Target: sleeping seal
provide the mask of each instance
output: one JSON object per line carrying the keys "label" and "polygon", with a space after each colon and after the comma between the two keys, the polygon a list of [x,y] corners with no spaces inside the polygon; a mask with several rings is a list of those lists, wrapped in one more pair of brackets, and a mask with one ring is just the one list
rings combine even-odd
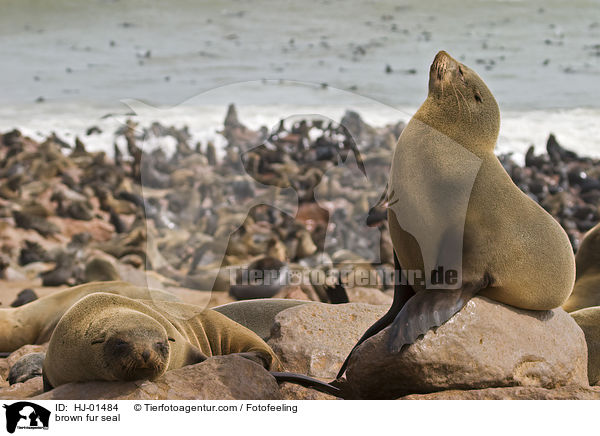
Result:
{"label": "sleeping seal", "polygon": [[45,390],[67,383],[100,380],[116,381],[121,380],[156,379],[167,371],[203,361],[210,356],[237,353],[256,361],[266,368],[276,370],[281,369],[281,363],[268,345],[253,332],[217,312],[184,303],[135,299],[113,294],[99,292],[91,294],[79,300],[62,316],[51,337],[43,367]]}

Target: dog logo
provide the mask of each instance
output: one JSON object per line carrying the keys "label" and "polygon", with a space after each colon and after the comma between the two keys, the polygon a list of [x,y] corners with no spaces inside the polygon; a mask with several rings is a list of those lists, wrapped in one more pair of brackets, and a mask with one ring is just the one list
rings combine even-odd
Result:
{"label": "dog logo", "polygon": [[14,433],[17,428],[22,429],[48,429],[51,412],[43,407],[31,402],[21,401],[23,402],[17,402],[10,405],[4,405],[6,416],[6,428],[9,433]]}

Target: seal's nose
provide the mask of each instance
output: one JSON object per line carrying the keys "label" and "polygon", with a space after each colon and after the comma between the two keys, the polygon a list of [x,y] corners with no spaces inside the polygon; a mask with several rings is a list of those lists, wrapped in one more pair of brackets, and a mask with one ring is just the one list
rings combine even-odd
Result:
{"label": "seal's nose", "polygon": [[144,360],[144,362],[147,362],[150,356],[150,352],[149,350],[145,350],[141,355]]}
{"label": "seal's nose", "polygon": [[442,50],[436,54],[436,55],[433,62],[433,65],[438,65],[446,63],[450,63],[450,61],[454,61],[454,60],[446,51]]}
{"label": "seal's nose", "polygon": [[439,83],[444,80],[448,73],[454,72],[458,69],[458,65],[457,61],[450,56],[447,52],[442,50],[443,51],[439,51],[435,57],[430,69],[430,85],[435,85],[433,84]]}
{"label": "seal's nose", "polygon": [[443,58],[444,57],[450,57],[450,56],[446,51],[442,50],[435,55],[434,62],[439,59]]}

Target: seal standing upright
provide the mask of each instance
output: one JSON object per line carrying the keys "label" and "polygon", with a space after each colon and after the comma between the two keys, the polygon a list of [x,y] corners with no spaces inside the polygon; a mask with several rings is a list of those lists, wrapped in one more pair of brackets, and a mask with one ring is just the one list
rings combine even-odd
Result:
{"label": "seal standing upright", "polygon": [[[500,123],[499,109],[494,97],[481,78],[472,70],[442,51],[436,55],[430,70],[428,97],[401,134],[393,156],[388,193],[388,220],[395,254],[396,274],[402,274],[403,279],[395,288],[394,300],[388,313],[368,330],[357,345],[392,323],[389,347],[392,352],[398,352],[404,344],[410,344],[433,327],[441,325],[462,308],[475,293],[522,309],[541,310],[552,309],[564,303],[572,290],[575,276],[574,256],[566,233],[548,213],[516,187],[494,154]],[[431,277],[440,268],[450,273],[448,283],[433,283]],[[343,375],[346,362],[338,375]]]}

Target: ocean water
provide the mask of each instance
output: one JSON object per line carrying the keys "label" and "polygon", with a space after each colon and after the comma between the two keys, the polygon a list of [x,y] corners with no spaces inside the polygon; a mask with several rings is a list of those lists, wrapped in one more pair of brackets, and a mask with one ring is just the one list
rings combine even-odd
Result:
{"label": "ocean water", "polygon": [[[580,154],[600,158],[600,109],[571,109],[523,111],[504,111],[496,153],[512,153],[515,160],[523,165],[525,152],[533,144],[537,153],[543,153],[549,133],[554,133],[563,146]],[[54,108],[31,106],[19,110],[0,108],[0,131],[6,131],[18,126],[25,134],[39,140],[53,132],[72,145],[76,136],[80,137],[91,152],[103,150],[112,156],[115,131],[124,125],[125,120],[131,117],[120,115],[103,119],[107,109],[89,106],[82,107],[78,104],[61,104]],[[226,113],[226,105],[207,105],[203,106],[181,106],[165,108],[160,107],[131,118],[140,122],[140,126],[148,126],[157,119],[165,126],[189,127],[194,143],[212,141],[220,148],[226,143],[219,133]],[[334,120],[340,120],[348,106],[325,106],[243,105],[238,108],[239,119],[249,127],[257,129],[264,125],[271,129],[276,127],[283,115],[313,115],[326,116]],[[371,106],[351,106],[359,112],[365,121],[374,126],[382,126],[399,121],[408,121],[417,107],[388,110]],[[157,138],[152,144],[164,147],[169,153],[175,146],[172,138]],[[103,133],[86,136],[86,130],[91,126],[98,126]],[[125,142],[117,141],[118,145],[125,151]]]}
{"label": "ocean water", "polygon": [[[145,111],[144,121],[154,116],[164,124],[188,125],[198,140],[216,139],[228,102],[237,103],[242,121],[251,127],[272,126],[283,116],[314,113],[338,119],[346,109],[354,109],[373,125],[402,120],[407,121],[426,96],[428,68],[436,52],[442,48],[479,72],[495,95],[503,112],[498,152],[514,152],[518,158],[531,143],[541,150],[551,131],[566,148],[600,157],[600,0],[544,1],[451,0],[447,1],[370,1],[312,0],[302,2],[257,0],[152,2],[145,0],[52,0],[2,0],[0,12],[0,130],[17,127],[36,136],[55,131],[66,139],[83,134],[90,125],[98,125],[105,133],[84,139],[92,149],[112,147],[112,134],[130,108],[121,101],[134,98],[154,109]],[[102,119],[108,113],[117,115]]]}

